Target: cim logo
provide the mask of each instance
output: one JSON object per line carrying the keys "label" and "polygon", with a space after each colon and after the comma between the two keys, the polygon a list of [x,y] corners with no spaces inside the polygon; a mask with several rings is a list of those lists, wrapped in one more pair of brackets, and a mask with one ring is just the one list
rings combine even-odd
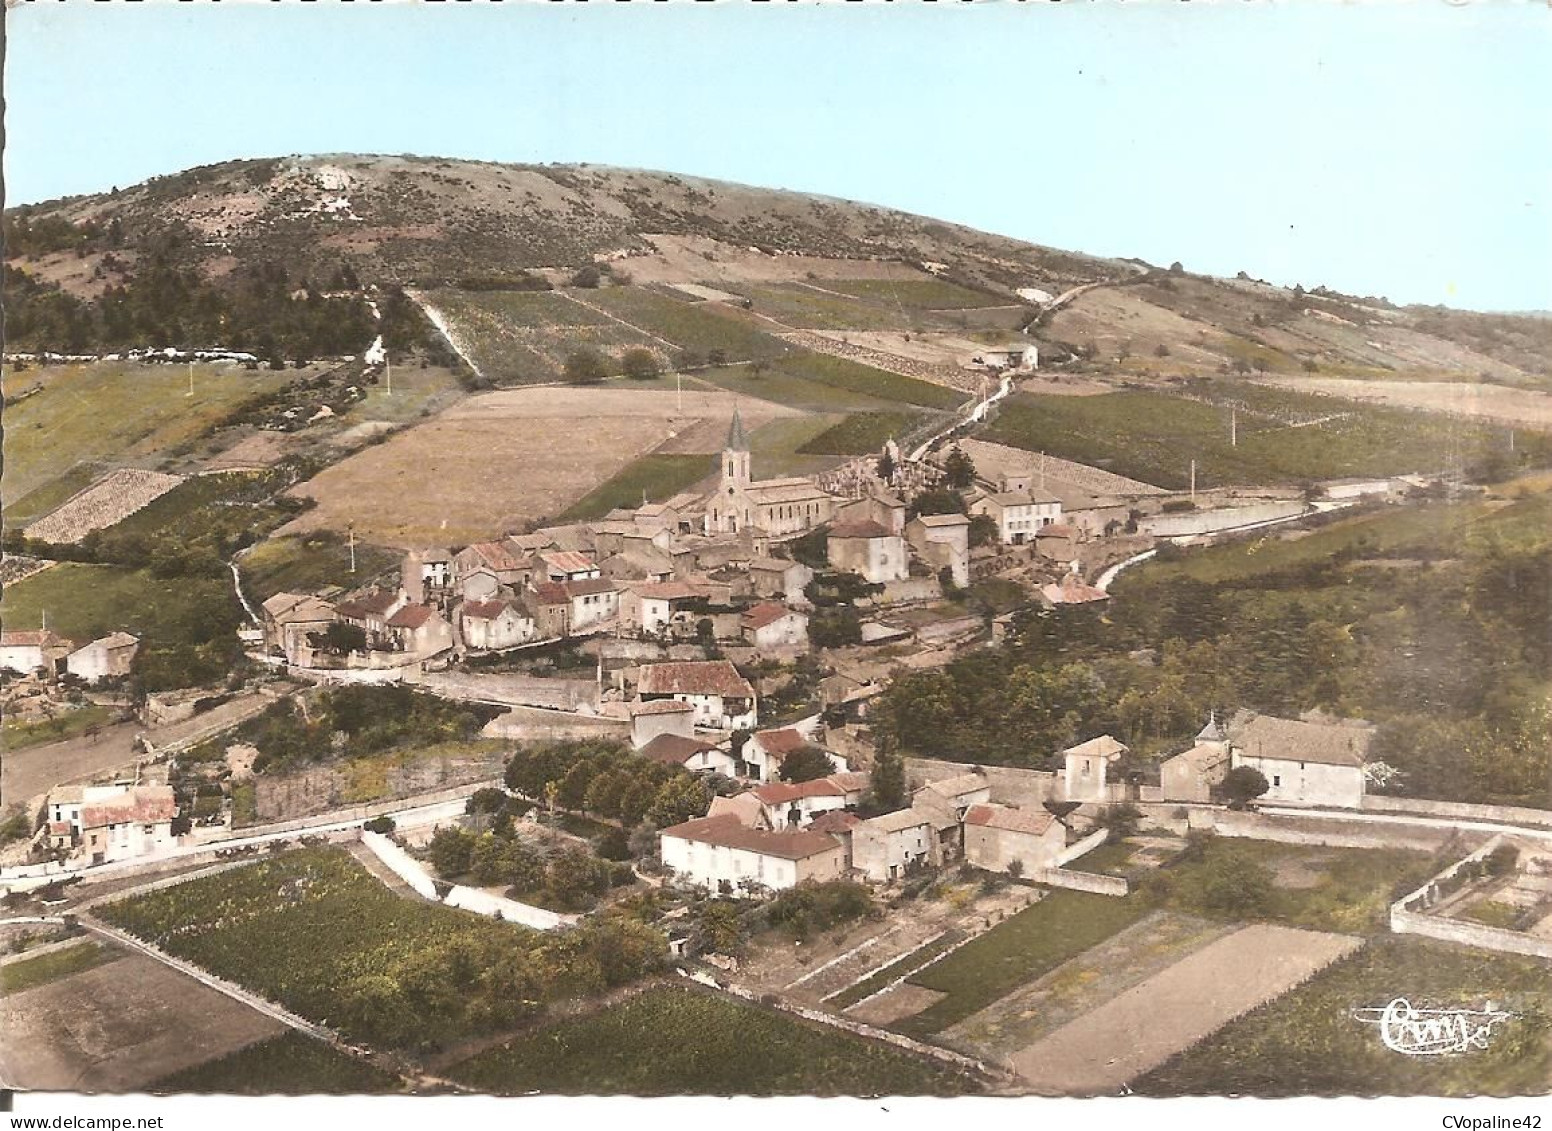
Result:
{"label": "cim logo", "polygon": [[1378,1025],[1383,1045],[1397,1053],[1418,1057],[1456,1055],[1487,1048],[1491,1034],[1496,1026],[1514,1017],[1512,1013],[1494,1008],[1494,1002],[1488,1002],[1483,1010],[1459,1009],[1418,1009],[1405,998],[1397,997],[1383,1007],[1359,1008],[1353,1016],[1363,1023]]}

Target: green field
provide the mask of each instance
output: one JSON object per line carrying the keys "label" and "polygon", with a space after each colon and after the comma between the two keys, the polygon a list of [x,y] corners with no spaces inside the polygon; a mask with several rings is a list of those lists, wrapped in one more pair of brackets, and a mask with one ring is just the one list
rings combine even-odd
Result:
{"label": "green field", "polygon": [[7,393],[12,395],[41,381],[44,391],[7,406],[4,441],[6,496],[36,508],[26,497],[83,462],[140,461],[188,449],[244,401],[275,391],[310,371],[245,370],[233,363],[195,365],[194,393],[190,397],[187,365],[144,365],[136,362],[98,363],[32,369],[7,375]]}
{"label": "green field", "polygon": [[940,279],[926,278],[913,280],[827,280],[821,285],[830,290],[905,308],[921,310],[943,310],[1012,305],[1015,299],[974,290]]}
{"label": "green field", "polygon": [[797,451],[808,454],[859,455],[880,452],[888,439],[903,437],[920,422],[921,417],[914,414],[894,412],[869,412],[853,414],[804,443]]}
{"label": "green field", "polygon": [[924,1038],[951,1026],[1138,920],[1148,910],[1141,899],[1110,897],[1058,889],[910,979],[910,983],[947,994],[925,1010],[892,1026],[903,1033]]}
{"label": "green field", "polygon": [[[1447,418],[1251,386],[1226,384],[1209,389],[1200,400],[1156,392],[1121,392],[1089,397],[1048,396],[1020,393],[1006,400],[983,438],[1105,468],[1119,474],[1172,489],[1189,487],[1191,460],[1196,461],[1198,487],[1284,483],[1323,479],[1441,471],[1455,458],[1468,464],[1509,447],[1508,431],[1494,426],[1473,425]],[[1519,442],[1519,456],[1539,466],[1552,456],[1552,438],[1537,436]],[[1231,404],[1238,404],[1236,445],[1230,438]]]}
{"label": "green field", "polygon": [[744,396],[768,401],[811,413],[841,413],[866,410],[886,410],[896,407],[882,398],[852,391],[794,374],[767,364],[763,366],[739,365],[700,370],[695,373],[695,380]]}
{"label": "green field", "polygon": [[713,472],[713,459],[707,455],[649,454],[638,458],[574,504],[560,518],[565,521],[601,518],[614,508],[633,508],[641,506],[643,502],[660,502],[690,488]]}
{"label": "green field", "polygon": [[200,534],[226,533],[230,538],[242,533],[261,535],[283,523],[290,516],[271,504],[275,495],[295,481],[297,475],[281,467],[261,471],[237,470],[192,476],[106,530],[103,535],[150,538],[172,534],[184,539],[197,530]]}
{"label": "green field", "polygon": [[[1229,1095],[1276,1097],[1311,1095],[1545,1095],[1552,1062],[1552,1043],[1547,1024],[1547,1003],[1552,1000],[1552,966],[1534,959],[1494,954],[1416,938],[1384,936],[1282,997],[1243,1016],[1204,1041],[1130,1084],[1135,1093],[1148,1096]],[[1416,1008],[1484,1008],[1489,1001],[1517,1016],[1493,1028],[1486,1045],[1454,1056],[1415,1057],[1399,1054],[1382,1045],[1378,1026],[1356,1019],[1357,1010],[1380,1008],[1402,995]]]}
{"label": "green field", "polygon": [[480,1055],[452,1070],[453,1079],[491,1093],[626,1094],[642,1096],[709,1095],[945,1095],[958,1095],[979,1090],[973,1081],[943,1066],[896,1049],[741,1002],[686,989],[666,988],[649,990],[620,1005],[541,1029]]}
{"label": "green field", "polygon": [[606,310],[629,324],[672,343],[703,361],[711,360],[712,351],[720,351],[727,362],[779,358],[794,348],[731,312],[723,313],[710,304],[670,297],[663,293],[635,287],[608,287],[588,292],[579,297]]}
{"label": "green field", "polygon": [[315,532],[305,535],[270,539],[255,545],[242,556],[240,564],[245,594],[255,606],[274,594],[285,591],[307,593],[331,585],[354,588],[396,567],[402,558],[399,552],[358,542],[355,548],[356,569],[353,575],[350,570],[350,550],[345,536],[332,532]]}
{"label": "green field", "polygon": [[80,735],[93,728],[107,724],[118,716],[118,712],[106,707],[91,705],[67,711],[50,719],[27,722],[6,721],[0,729],[0,743],[6,750],[13,751],[37,744],[54,742]]}
{"label": "green field", "polygon": [[881,991],[893,981],[922,966],[949,948],[964,935],[961,931],[956,929],[948,931],[935,941],[910,951],[861,980],[848,987],[842,992],[826,1001],[834,1009],[844,1010]]}
{"label": "green field", "polygon": [[802,329],[871,331],[908,328],[914,325],[915,319],[902,318],[898,310],[886,309],[871,303],[820,291],[797,283],[760,286],[747,285],[738,289],[753,301],[753,309],[786,325]]}
{"label": "green field", "polygon": [[404,1083],[399,1078],[292,1029],[279,1036],[264,1040],[212,1061],[185,1069],[147,1085],[145,1090],[154,1094],[309,1095],[385,1094],[404,1091]]}
{"label": "green field", "polygon": [[898,402],[930,409],[954,410],[967,401],[967,395],[959,390],[882,370],[843,358],[800,350],[774,362],[773,367],[794,376],[883,401]]}
{"label": "green field", "polygon": [[77,944],[44,954],[15,961],[0,967],[0,998],[55,981],[123,957],[121,952],[110,950],[92,941],[83,941]]}
{"label": "green field", "polygon": [[158,946],[361,1041],[395,1047],[433,1048],[452,1040],[514,1024],[540,1013],[547,1000],[595,993],[630,980],[660,959],[662,937],[612,920],[552,936],[393,893],[338,848],[305,848],[264,859],[250,866],[106,905],[97,912],[105,919]]}

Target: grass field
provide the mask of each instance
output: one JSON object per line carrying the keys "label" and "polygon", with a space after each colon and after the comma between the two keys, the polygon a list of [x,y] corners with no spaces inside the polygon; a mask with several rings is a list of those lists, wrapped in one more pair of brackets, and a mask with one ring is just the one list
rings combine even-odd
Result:
{"label": "grass field", "polygon": [[281,591],[310,592],[330,584],[352,588],[397,566],[400,560],[399,552],[357,541],[355,549],[356,569],[353,575],[350,570],[350,551],[346,536],[326,531],[307,535],[273,538],[255,545],[242,556],[240,566],[246,595],[255,605]]}
{"label": "grass field", "polygon": [[897,310],[885,309],[867,302],[823,292],[800,284],[790,283],[759,286],[747,285],[739,289],[752,300],[754,310],[795,328],[826,330],[889,330],[912,324],[912,319],[903,319]]}
{"label": "grass field", "polygon": [[[50,629],[73,640],[88,641],[121,628],[141,637],[143,649],[187,643],[197,645],[219,640],[224,643],[234,627],[239,611],[228,580],[199,578],[156,579],[148,572],[120,567],[66,562],[5,587],[0,600],[0,615],[9,629],[35,628],[41,624],[46,609]],[[231,615],[228,624],[210,618],[211,608],[219,608]]]}
{"label": "grass field", "polygon": [[774,368],[797,377],[880,400],[940,410],[954,410],[966,401],[966,395],[958,390],[874,368],[848,359],[805,351],[793,353],[772,364]]}
{"label": "grass field", "polygon": [[119,952],[110,950],[92,941],[83,941],[77,944],[44,954],[12,962],[0,967],[0,996],[6,996],[62,979],[122,957]]}
{"label": "grass field", "polygon": [[[1552,966],[1534,959],[1495,954],[1409,937],[1381,937],[1283,997],[1248,1014],[1131,1084],[1135,1093],[1152,1096],[1235,1094],[1268,1097],[1307,1095],[1545,1095],[1552,1060],[1552,1044],[1547,1023],[1547,1003],[1552,997]],[[1402,995],[1416,1008],[1484,1008],[1488,1001],[1517,1016],[1493,1028],[1486,1045],[1455,1056],[1411,1057],[1391,1051],[1381,1041],[1379,1028],[1354,1016],[1358,1010],[1380,1008]]]}
{"label": "grass field", "polygon": [[694,375],[696,380],[739,395],[773,402],[812,413],[840,413],[865,410],[888,410],[896,406],[881,398],[830,385],[770,366],[739,365],[699,370]]}
{"label": "grass field", "polygon": [[[1370,476],[1441,471],[1454,459],[1468,463],[1508,446],[1508,431],[1494,426],[1465,424],[1446,418],[1312,397],[1256,386],[1216,386],[1201,400],[1154,392],[1123,392],[1087,397],[1067,397],[1019,393],[1005,401],[983,438],[1101,467],[1116,473],[1177,490],[1189,486],[1191,460],[1196,461],[1198,487],[1282,483],[1352,476]],[[1552,440],[1537,436],[1520,442],[1521,455],[1539,463],[1552,456]],[[1230,443],[1231,405],[1238,405],[1237,443]]]}
{"label": "grass field", "polygon": [[116,717],[117,712],[107,707],[92,705],[64,712],[51,719],[28,722],[6,721],[0,729],[0,745],[10,752],[38,744],[59,741],[80,735],[94,727],[103,725]]}
{"label": "grass field", "polygon": [[855,279],[851,280],[828,280],[823,284],[827,289],[906,308],[925,310],[944,310],[1009,305],[1013,304],[1013,299],[981,292],[938,279],[901,280]]}
{"label": "grass field", "polygon": [[227,1055],[166,1076],[147,1085],[145,1090],[155,1094],[310,1095],[384,1094],[403,1091],[403,1080],[292,1029],[279,1036],[258,1042]]}
{"label": "grass field", "polygon": [[42,383],[43,391],[7,407],[4,443],[6,496],[26,502],[26,497],[83,462],[146,461],[190,447],[245,400],[274,391],[309,371],[249,371],[229,362],[194,366],[193,396],[189,396],[188,366],[104,362],[33,369],[8,377],[8,393]]}
{"label": "grass field", "polygon": [[620,1005],[541,1029],[469,1060],[452,1071],[453,1078],[487,1093],[518,1094],[534,1091],[563,1094],[702,1095],[957,1095],[978,1090],[971,1080],[937,1064],[895,1049],[748,1004],[685,989],[666,988],[647,991]]}
{"label": "grass field", "polygon": [[922,966],[954,944],[962,935],[962,931],[946,931],[941,938],[910,951],[829,999],[828,1004],[834,1008],[843,1010],[882,990],[896,979]]}
{"label": "grass field", "polygon": [[247,530],[260,535],[279,525],[287,515],[270,504],[276,493],[291,484],[293,476],[285,470],[277,468],[262,471],[236,470],[193,476],[109,528],[111,534],[135,537],[155,537],[175,533]]}
{"label": "grass field", "polygon": [[859,455],[879,452],[890,438],[905,436],[922,418],[913,414],[894,412],[868,412],[853,414],[809,440],[797,450],[802,453],[821,454]]}
{"label": "grass field", "polygon": [[948,995],[921,1012],[893,1026],[911,1036],[928,1037],[956,1023],[1139,919],[1147,910],[1142,901],[1058,890],[952,953],[948,957],[909,979],[910,983]]}
{"label": "grass field", "polygon": [[640,457],[567,509],[559,518],[566,521],[601,518],[614,508],[635,508],[646,502],[660,502],[690,488],[713,472],[712,461],[703,455],[665,454],[654,453]]}
{"label": "grass field", "polygon": [[673,298],[661,292],[632,287],[609,287],[586,292],[579,297],[608,311],[624,321],[706,360],[713,351],[720,351],[727,361],[738,361],[778,358],[794,348],[730,312],[721,312],[712,305]]}

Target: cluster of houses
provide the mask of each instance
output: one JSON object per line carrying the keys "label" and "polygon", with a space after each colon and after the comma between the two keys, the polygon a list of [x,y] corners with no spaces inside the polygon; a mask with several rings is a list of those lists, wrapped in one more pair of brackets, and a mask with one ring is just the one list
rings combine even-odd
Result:
{"label": "cluster of houses", "polygon": [[21,630],[0,632],[0,668],[21,675],[43,672],[50,679],[66,675],[73,676],[89,685],[129,675],[140,644],[138,638],[121,630],[80,645],[44,627],[39,630]]}
{"label": "cluster of houses", "polygon": [[1375,728],[1367,722],[1310,716],[1296,721],[1241,710],[1224,725],[1213,717],[1197,736],[1194,746],[1164,761],[1160,767],[1162,801],[1208,803],[1231,770],[1244,765],[1261,772],[1268,786],[1261,802],[1356,809],[1361,806],[1371,776],[1378,766],[1369,759]]}

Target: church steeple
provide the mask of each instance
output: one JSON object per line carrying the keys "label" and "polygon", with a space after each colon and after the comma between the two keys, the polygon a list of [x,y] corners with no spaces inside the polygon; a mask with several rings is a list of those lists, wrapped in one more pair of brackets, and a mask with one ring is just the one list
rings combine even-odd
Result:
{"label": "church steeple", "polygon": [[727,440],[724,450],[734,452],[749,452],[749,444],[738,407],[735,405]]}

